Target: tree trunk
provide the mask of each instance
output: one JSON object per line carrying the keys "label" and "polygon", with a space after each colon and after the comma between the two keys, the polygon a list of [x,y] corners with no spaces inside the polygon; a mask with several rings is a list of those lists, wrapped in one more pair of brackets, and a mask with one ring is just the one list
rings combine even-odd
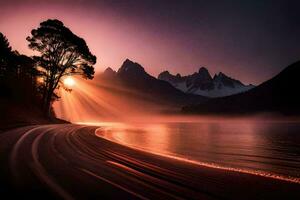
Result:
{"label": "tree trunk", "polygon": [[50,83],[49,86],[44,93],[46,95],[43,98],[43,109],[44,113],[47,118],[51,118],[52,117],[51,114],[51,102],[54,90],[52,89],[52,85],[54,84]]}
{"label": "tree trunk", "polygon": [[47,99],[45,110],[45,115],[46,113],[47,118],[51,118],[51,100]]}
{"label": "tree trunk", "polygon": [[51,91],[49,91],[46,98],[44,106],[44,114],[45,114],[47,118],[51,118],[52,117],[51,114],[51,103],[53,92]]}

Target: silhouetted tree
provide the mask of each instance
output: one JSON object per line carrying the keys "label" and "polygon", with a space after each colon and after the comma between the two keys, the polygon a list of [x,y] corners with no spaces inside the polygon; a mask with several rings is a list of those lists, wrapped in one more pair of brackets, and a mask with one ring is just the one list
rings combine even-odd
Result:
{"label": "silhouetted tree", "polygon": [[20,78],[27,77],[31,79],[33,81],[40,75],[39,70],[38,72],[36,65],[35,67],[35,62],[32,58],[25,55],[21,55],[17,52],[15,52],[16,58],[15,56],[14,64],[16,67],[18,72],[17,74]]}
{"label": "silhouetted tree", "polygon": [[20,55],[17,51],[12,51],[12,49],[6,37],[1,33],[0,34],[0,76],[2,76],[6,79],[12,79],[13,75],[15,77],[13,78],[18,78],[23,75],[22,72],[24,67],[27,68],[31,67],[31,71],[34,68],[33,65],[29,66],[29,61],[33,61],[32,60],[31,58],[24,55]]}
{"label": "silhouetted tree", "polygon": [[20,55],[17,51],[12,51],[12,50],[6,37],[0,32],[0,79],[1,97],[5,98],[10,101],[17,102],[20,104],[37,104],[37,102],[40,102],[40,96],[38,92],[37,79],[39,74],[36,68],[35,63],[33,59],[29,57],[24,55]]}
{"label": "silhouetted tree", "polygon": [[47,115],[50,116],[50,110],[52,101],[57,98],[56,90],[61,84],[62,77],[78,74],[88,79],[92,79],[94,74],[94,70],[93,66],[96,62],[96,58],[90,51],[85,41],[76,35],[60,21],[55,19],[53,20],[49,19],[49,20],[42,22],[38,28],[31,31],[31,36],[27,38],[30,48],[39,52],[41,56],[35,56],[34,58],[41,73],[43,80],[42,86],[43,98],[43,108]]}
{"label": "silhouetted tree", "polygon": [[6,37],[0,32],[0,76],[4,76],[6,74],[10,63],[10,59],[12,55],[12,50],[8,41]]}

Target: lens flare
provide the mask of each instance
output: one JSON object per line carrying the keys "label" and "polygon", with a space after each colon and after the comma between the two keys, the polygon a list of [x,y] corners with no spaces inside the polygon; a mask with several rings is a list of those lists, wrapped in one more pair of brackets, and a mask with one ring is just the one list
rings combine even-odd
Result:
{"label": "lens flare", "polygon": [[[60,99],[54,103],[54,109],[57,117],[73,122],[87,122],[110,121],[135,121],[135,119],[140,120],[146,120],[146,116],[153,120],[153,114],[161,113],[162,105],[157,105],[139,93],[117,84],[107,84],[104,80],[100,79],[87,80],[73,76],[72,79],[77,86],[72,88],[71,92],[67,91],[62,88],[59,89],[58,95]],[[62,83],[68,82],[66,78]],[[68,88],[70,86],[64,85],[64,86]]]}
{"label": "lens flare", "polygon": [[65,78],[63,82],[65,86],[69,87],[73,87],[75,85],[75,81],[72,77],[68,77],[66,78]]}

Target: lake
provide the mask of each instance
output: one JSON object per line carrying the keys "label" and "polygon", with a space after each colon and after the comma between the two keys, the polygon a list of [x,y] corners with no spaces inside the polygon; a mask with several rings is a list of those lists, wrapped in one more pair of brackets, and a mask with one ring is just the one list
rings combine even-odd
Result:
{"label": "lake", "polygon": [[234,120],[232,121],[194,122],[175,122],[153,123],[101,123],[101,136],[122,144],[154,153],[190,160],[206,165],[217,166],[230,169],[278,175],[285,177],[300,178],[300,123],[290,122],[250,121]]}

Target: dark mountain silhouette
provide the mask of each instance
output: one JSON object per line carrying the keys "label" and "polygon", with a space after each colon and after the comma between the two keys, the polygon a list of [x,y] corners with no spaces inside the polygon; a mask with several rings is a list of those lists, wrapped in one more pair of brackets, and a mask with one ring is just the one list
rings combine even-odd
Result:
{"label": "dark mountain silhouette", "polygon": [[198,72],[199,73],[194,73],[194,74],[189,77],[191,78],[187,78],[186,83],[186,84],[189,89],[189,91],[200,88],[202,90],[210,90],[214,88],[213,81],[213,80],[209,72],[205,67],[201,67]]}
{"label": "dark mountain silhouette", "polygon": [[161,102],[171,105],[178,105],[176,106],[188,105],[202,102],[208,98],[197,95],[187,94],[173,87],[172,85],[165,81],[156,79],[156,78],[148,74],[141,65],[130,60],[127,58],[117,72],[111,69],[112,68],[107,68],[103,73],[94,78],[95,80],[107,86],[113,87],[116,89],[120,88],[124,88],[129,91],[134,92],[134,94],[138,94],[140,96],[137,98],[144,98],[150,100],[150,101]]}
{"label": "dark mountain silhouette", "polygon": [[245,85],[240,81],[229,77],[221,72],[217,74],[212,77],[209,72],[205,67],[201,67],[198,72],[195,72],[194,74],[186,76],[182,76],[179,74],[175,75],[170,74],[167,70],[158,75],[158,79],[167,81],[168,82],[178,89],[186,93],[192,94],[196,94],[205,96],[210,97],[217,97],[228,96],[246,91],[254,87],[253,85]]}
{"label": "dark mountain silhouette", "polygon": [[116,77],[117,74],[118,73],[111,68],[109,66],[102,74],[102,78],[108,79],[112,79]]}
{"label": "dark mountain silhouette", "polygon": [[300,85],[299,79],[300,69],[300,61],[299,61],[289,66],[273,78],[250,90],[244,93],[239,94],[227,97],[219,98],[212,99],[207,102],[193,106],[188,106],[183,108],[183,111],[187,113],[199,113],[228,114],[244,114],[258,112],[276,112],[289,115],[292,114],[300,114],[300,96],[298,93]]}

